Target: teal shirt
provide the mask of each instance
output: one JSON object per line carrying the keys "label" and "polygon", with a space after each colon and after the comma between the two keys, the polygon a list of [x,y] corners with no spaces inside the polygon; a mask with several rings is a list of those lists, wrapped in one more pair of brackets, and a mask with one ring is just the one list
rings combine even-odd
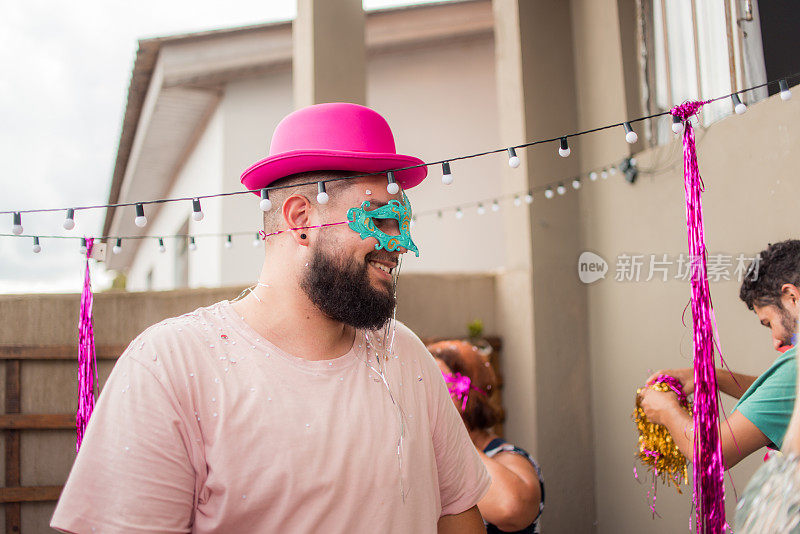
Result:
{"label": "teal shirt", "polygon": [[781,447],[793,410],[796,393],[797,367],[796,349],[792,348],[776,359],[770,368],[756,379],[744,394],[734,408],[734,411],[738,411],[756,426],[777,448]]}

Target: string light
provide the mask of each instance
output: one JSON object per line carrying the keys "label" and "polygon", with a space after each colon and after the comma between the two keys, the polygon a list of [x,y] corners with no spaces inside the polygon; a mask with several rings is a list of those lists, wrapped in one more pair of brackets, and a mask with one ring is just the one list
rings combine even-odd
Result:
{"label": "string light", "polygon": [[548,187],[544,192],[544,195],[546,199],[551,199],[554,197],[554,193],[552,189],[553,188]]}
{"label": "string light", "polygon": [[608,178],[608,171],[605,169],[604,168],[601,172],[601,178],[605,180],[606,179]]}
{"label": "string light", "polygon": [[387,171],[387,178],[388,182],[387,187],[387,192],[393,195],[399,193],[399,186],[396,182],[393,171]]}
{"label": "string light", "polygon": [[14,212],[13,217],[12,234],[18,235],[22,234],[23,228],[21,222],[21,212]]}
{"label": "string light", "polygon": [[566,188],[563,184],[559,184],[556,189],[558,195],[563,196],[566,192]]}
{"label": "string light", "polygon": [[567,137],[562,137],[560,140],[560,146],[558,152],[560,156],[565,158],[569,156],[571,152],[569,145],[568,147]]}
{"label": "string light", "polygon": [[591,173],[590,171],[589,177],[590,181],[596,181],[598,176],[597,172],[593,171]]}
{"label": "string light", "polygon": [[449,185],[453,183],[454,179],[451,173],[450,163],[446,161],[442,163],[442,176],[441,180],[444,185]]}
{"label": "string light", "polygon": [[615,166],[611,166],[608,170],[608,174],[611,176],[613,176],[617,174],[617,167]]}
{"label": "string light", "polygon": [[793,96],[790,90],[786,79],[781,79],[779,82],[780,96],[783,101],[788,101]]}
{"label": "string light", "polygon": [[[154,239],[161,245],[166,237],[179,238],[189,241],[199,235],[197,234],[191,235],[187,233],[160,237],[135,235],[131,236],[103,236],[96,239],[101,240],[117,240],[111,251],[115,254],[121,253],[122,239]],[[638,170],[635,166],[635,158],[626,158],[617,166],[616,164],[603,168],[604,172],[616,173],[618,169],[625,172],[627,181],[634,183]],[[534,190],[528,190],[527,193],[519,192],[510,195],[506,198],[512,199],[515,206],[521,206],[522,202],[532,204],[534,197]],[[486,205],[490,202],[492,211],[496,212],[500,210],[500,198],[490,198],[475,201],[472,205],[480,206],[480,214],[486,214]],[[561,183],[551,183],[553,184],[540,186],[541,190],[549,189],[545,193],[546,198],[554,198],[556,190],[562,195],[561,190],[566,191],[566,187]],[[243,235],[250,232],[238,232],[240,233],[198,234],[203,237],[218,237],[225,238],[224,244],[226,248],[232,248],[232,235]],[[79,239],[78,237],[60,236],[41,236],[23,235],[19,237],[66,239]],[[582,186],[581,177],[576,177],[570,182],[573,188],[577,189]],[[463,206],[448,208],[456,210],[456,215],[459,219],[463,217]],[[260,233],[256,233],[253,242],[253,246],[258,246],[264,240],[260,238]],[[440,220],[443,216],[444,210],[440,208],[432,211]],[[426,215],[430,212],[421,212],[414,215],[412,223],[416,224],[419,215]],[[597,171],[591,171],[588,175],[590,179],[597,177]],[[18,235],[0,234],[0,236],[15,237]]]}
{"label": "string light", "polygon": [[[442,182],[447,185],[453,182],[450,167],[452,161],[474,158],[505,151],[509,152],[509,165],[519,161],[514,148],[522,148],[555,141],[560,141],[564,138],[580,136],[617,127],[621,125],[625,128],[627,142],[632,143],[639,139],[631,127],[631,123],[670,115],[671,111],[663,111],[621,123],[611,124],[550,139],[542,139],[529,142],[510,148],[504,148],[460,156],[447,160],[429,162],[391,170],[394,172],[429,165],[442,164]],[[143,209],[143,204],[153,204],[221,197],[254,193],[259,193],[260,190],[239,190],[195,197],[168,198],[100,205],[92,205],[69,208],[49,208],[22,210],[0,210],[0,214],[37,213],[67,210],[104,209],[132,206],[137,206],[137,218],[140,227],[146,225]],[[324,183],[342,180],[383,174],[389,170],[326,179],[322,182],[309,182],[305,184],[277,185],[262,189],[262,200],[269,196],[264,194],[267,190],[316,184],[324,193]],[[799,77],[800,73],[795,73],[785,78],[764,82],[739,91],[743,93],[776,84],[780,87],[782,100],[792,97],[787,80]],[[731,97],[738,114],[747,109],[735,93],[710,99],[706,103],[720,101]],[[328,198],[318,194],[318,201]],[[264,207],[271,206],[271,203],[259,203]],[[680,126],[674,124],[677,130]]]}
{"label": "string light", "polygon": [[38,236],[34,236],[33,239],[33,245],[32,249],[34,253],[40,253],[42,249],[39,240]]}
{"label": "string light", "polygon": [[188,246],[189,250],[194,251],[196,251],[197,247],[196,241],[194,236],[190,236],[189,239],[189,244]]}
{"label": "string light", "polygon": [[323,205],[328,203],[329,199],[326,189],[325,182],[321,181],[318,184],[318,193],[316,198],[318,203]]}
{"label": "string light", "polygon": [[482,203],[479,203],[477,207],[477,214],[480,215],[484,215],[485,213],[485,209]]}
{"label": "string light", "polygon": [[158,238],[159,248],[159,252],[164,253],[166,250],[166,246],[165,248],[164,242],[162,237],[160,237]]}
{"label": "string light", "polygon": [[85,237],[81,237],[80,240],[81,244],[79,250],[80,254],[84,256],[86,255],[87,251],[87,241]]}
{"label": "string light", "polygon": [[678,116],[674,115],[672,117],[672,131],[676,134],[681,134],[684,129],[684,123]]}
{"label": "string light", "polygon": [[626,133],[625,136],[625,140],[630,144],[635,144],[638,140],[638,136],[631,126],[630,122],[623,122],[623,126]]}
{"label": "string light", "polygon": [[743,104],[738,95],[735,93],[731,95],[732,103],[734,107],[734,110],[736,114],[740,115],[746,112],[747,106]]}
{"label": "string light", "polygon": [[136,212],[136,216],[134,221],[137,227],[144,227],[147,223],[147,219],[144,213],[144,207],[142,203],[137,203],[135,208]]}
{"label": "string light", "polygon": [[74,209],[70,207],[67,211],[66,217],[63,223],[63,228],[67,230],[71,230],[75,227],[74,216]]}
{"label": "string light", "polygon": [[259,208],[264,212],[269,211],[272,207],[272,203],[269,197],[269,190],[266,188],[261,188],[260,195],[261,199],[259,203]]}
{"label": "string light", "polygon": [[515,148],[511,147],[507,149],[509,158],[508,159],[508,165],[512,168],[518,168],[520,164],[520,160],[516,153]]}
{"label": "string light", "polygon": [[192,219],[198,222],[204,219],[204,215],[201,208],[199,197],[192,200],[193,208]]}

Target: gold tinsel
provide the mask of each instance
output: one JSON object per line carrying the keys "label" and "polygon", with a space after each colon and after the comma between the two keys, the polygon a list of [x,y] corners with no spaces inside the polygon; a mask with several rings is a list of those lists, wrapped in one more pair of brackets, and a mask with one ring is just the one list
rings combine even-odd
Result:
{"label": "gold tinsel", "polygon": [[[638,456],[641,462],[661,478],[662,482],[668,485],[673,484],[679,493],[681,494],[680,483],[688,484],[687,459],[675,444],[667,428],[663,425],[650,422],[647,418],[640,404],[640,394],[644,388],[638,388],[637,392],[633,417],[639,433],[638,446],[639,451]],[[646,387],[659,391],[666,392],[672,391],[667,383],[658,382]],[[692,414],[691,403],[685,401],[680,404],[688,414]],[[651,451],[657,453],[656,457],[644,451]]]}

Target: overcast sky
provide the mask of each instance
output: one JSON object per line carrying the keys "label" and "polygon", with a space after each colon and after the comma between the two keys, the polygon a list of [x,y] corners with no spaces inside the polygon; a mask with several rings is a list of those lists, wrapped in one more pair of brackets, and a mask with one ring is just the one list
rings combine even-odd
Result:
{"label": "overcast sky", "polygon": [[[0,211],[103,203],[107,200],[130,77],[139,38],[143,38],[292,19],[296,12],[295,0],[234,0],[227,2],[190,0],[155,1],[85,0],[74,2],[34,0],[3,0],[0,4],[0,124]],[[32,240],[13,237],[0,237],[0,293],[49,292],[77,292],[81,290],[83,264],[76,241],[67,240],[42,240],[42,253],[32,254]],[[61,227],[65,213],[23,215],[25,234],[68,234]],[[101,233],[104,210],[78,212],[77,226],[69,235],[95,235]],[[364,0],[365,9],[431,2],[423,0]],[[93,270],[96,289],[108,285],[111,280],[101,267]],[[0,234],[10,233],[11,216],[0,217]]]}

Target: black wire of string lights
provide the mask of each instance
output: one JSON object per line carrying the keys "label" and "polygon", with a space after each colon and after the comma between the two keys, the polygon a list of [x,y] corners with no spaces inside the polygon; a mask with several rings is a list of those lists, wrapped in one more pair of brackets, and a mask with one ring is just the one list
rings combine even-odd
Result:
{"label": "black wire of string lights", "polygon": [[[478,215],[484,215],[489,210],[496,212],[500,210],[500,201],[512,200],[515,207],[533,203],[533,192],[544,191],[545,197],[549,199],[557,195],[564,195],[568,189],[565,184],[570,184],[573,190],[581,189],[584,178],[592,182],[622,173],[631,183],[638,172],[635,158],[628,157],[565,180],[556,181],[518,192],[492,196],[455,205],[421,211],[413,214],[412,225],[419,217],[436,214],[441,218],[444,213],[454,211],[457,219],[462,219],[466,209],[476,206]],[[247,231],[207,233],[184,233],[157,235],[108,235],[94,237],[95,241],[113,241],[112,253],[117,254],[121,252],[124,240],[157,240],[159,252],[166,252],[165,239],[182,239],[188,241],[188,248],[193,251],[197,249],[195,238],[225,238],[224,246],[229,249],[233,247],[233,237],[249,235],[254,237],[252,244],[257,247],[265,239],[259,232]],[[42,252],[41,239],[81,240],[80,253],[86,255],[87,237],[62,235],[24,234],[0,234],[0,237],[16,237],[33,239],[33,253]],[[193,211],[193,219],[198,221],[203,219],[201,212]]]}
{"label": "black wire of string lights", "polygon": [[[318,185],[317,201],[321,204],[326,204],[329,200],[325,184],[338,181],[386,174],[388,179],[387,190],[392,194],[397,192],[399,188],[395,181],[394,173],[423,166],[442,165],[442,182],[447,185],[453,183],[453,177],[450,167],[451,162],[475,158],[503,152],[508,152],[510,166],[516,168],[521,164],[515,150],[555,142],[559,143],[558,154],[566,158],[571,153],[567,139],[620,127],[624,129],[626,141],[631,144],[637,142],[638,136],[631,126],[635,123],[672,114],[669,110],[637,118],[590,129],[502,148],[413,165],[385,171],[380,171],[348,176],[334,177],[297,184],[271,186],[254,190],[244,190],[186,197],[179,197],[119,203],[69,207],[70,208],[45,208],[21,210],[8,210],[0,211],[0,215],[11,214],[13,218],[12,231],[13,236],[21,236],[23,232],[20,214],[66,211],[66,217],[62,227],[70,231],[75,226],[74,219],[75,211],[135,206],[136,213],[135,224],[142,228],[148,223],[144,210],[145,205],[187,201],[192,202],[194,220],[201,220],[203,216],[200,201],[204,199],[254,193],[261,195],[260,208],[267,212],[272,206],[269,196],[269,191],[292,187]],[[800,77],[800,73],[795,73],[779,79],[769,81],[708,100],[706,104],[731,98],[735,113],[740,114],[745,112],[746,108],[738,95],[778,83],[782,100],[787,100],[792,97],[787,80]],[[673,129],[676,133],[682,130],[682,123],[674,120]],[[545,197],[552,198],[552,188],[545,188]],[[1,237],[9,234],[0,234]]]}

